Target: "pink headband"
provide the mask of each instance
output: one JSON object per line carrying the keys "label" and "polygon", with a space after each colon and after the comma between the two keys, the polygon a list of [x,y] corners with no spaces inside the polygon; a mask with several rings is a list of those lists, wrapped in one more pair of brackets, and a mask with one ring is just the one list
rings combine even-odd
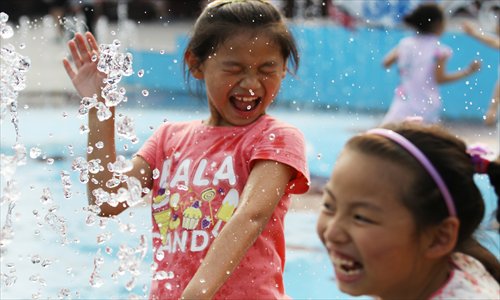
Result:
{"label": "pink headband", "polygon": [[453,199],[447,187],[442,178],[432,164],[424,154],[412,143],[407,139],[401,135],[391,130],[381,128],[377,128],[366,131],[367,134],[373,134],[383,136],[388,138],[398,144],[410,153],[414,157],[415,157],[426,170],[432,178],[436,184],[442,194],[449,212],[450,216],[456,216],[456,211]]}

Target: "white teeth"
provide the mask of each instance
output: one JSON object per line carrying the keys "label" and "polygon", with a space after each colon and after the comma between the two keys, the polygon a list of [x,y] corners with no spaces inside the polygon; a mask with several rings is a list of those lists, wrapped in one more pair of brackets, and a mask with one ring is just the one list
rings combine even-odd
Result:
{"label": "white teeth", "polygon": [[350,270],[347,271],[341,268],[338,268],[339,272],[343,273],[343,274],[352,276],[353,275],[357,275],[361,273],[361,270],[360,269]]}
{"label": "white teeth", "polygon": [[353,266],[355,262],[353,260],[349,260],[337,257],[334,257],[333,259],[333,263],[336,265],[340,266],[342,265],[347,267],[351,267]]}
{"label": "white teeth", "polygon": [[360,268],[352,269],[354,266],[356,262],[355,261],[342,258],[335,256],[332,259],[337,271],[343,273],[341,274],[350,275],[356,275],[361,273],[362,269],[360,266]]}
{"label": "white teeth", "polygon": [[249,102],[254,101],[258,99],[258,97],[241,97],[237,96],[236,98],[235,96],[236,100],[245,102]]}

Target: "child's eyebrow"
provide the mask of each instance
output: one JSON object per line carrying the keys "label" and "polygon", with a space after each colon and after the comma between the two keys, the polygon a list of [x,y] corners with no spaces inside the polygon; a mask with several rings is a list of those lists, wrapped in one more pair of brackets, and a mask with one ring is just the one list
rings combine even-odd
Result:
{"label": "child's eyebrow", "polygon": [[[383,208],[370,202],[361,200],[362,201],[356,201],[349,203],[349,205],[350,209],[354,209],[359,207],[381,212],[382,210],[383,212]],[[333,200],[337,199],[336,198],[333,193],[329,187],[325,186],[323,189],[326,194]]]}
{"label": "child's eyebrow", "polygon": [[260,67],[272,67],[277,66],[277,64],[273,59],[272,61],[268,61],[260,65]]}
{"label": "child's eyebrow", "polygon": [[[223,63],[221,64],[226,67],[235,67],[235,66],[239,67],[243,67],[246,65],[239,62],[230,60],[229,60],[221,62]],[[278,65],[275,60],[271,60],[263,63],[258,66],[258,68],[262,68],[275,67]]]}
{"label": "child's eyebrow", "polygon": [[243,65],[242,64],[235,61],[223,61],[222,64],[224,66],[230,67],[237,66],[239,67]]}
{"label": "child's eyebrow", "polygon": [[328,195],[331,199],[335,199],[335,197],[333,193],[329,188],[330,187],[325,186],[323,189],[326,194],[328,194]]}
{"label": "child's eyebrow", "polygon": [[350,206],[353,210],[354,209],[359,207],[369,209],[375,211],[381,212],[383,211],[382,207],[375,205],[369,202],[363,201],[359,201],[351,203],[350,202]]}

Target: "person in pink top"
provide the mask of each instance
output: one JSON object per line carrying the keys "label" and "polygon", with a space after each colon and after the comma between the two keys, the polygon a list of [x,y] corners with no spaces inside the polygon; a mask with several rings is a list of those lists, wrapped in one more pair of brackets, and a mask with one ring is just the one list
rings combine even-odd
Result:
{"label": "person in pink top", "polygon": [[500,299],[500,264],[497,257],[474,238],[485,216],[485,204],[481,193],[474,179],[475,174],[487,175],[498,196],[500,192],[500,160],[489,161],[485,147],[473,146],[466,147],[464,142],[437,125],[427,125],[415,122],[403,122],[373,129],[353,137],[348,141],[336,162],[332,175],[325,187],[323,208],[318,219],[317,232],[327,250],[333,265],[336,283],[341,291],[354,296],[368,295],[380,300],[397,299]]}
{"label": "person in pink top", "polygon": [[452,53],[451,49],[440,42],[439,38],[445,29],[445,22],[444,15],[440,7],[434,3],[424,3],[415,8],[412,12],[404,17],[404,23],[417,31],[415,35],[403,38],[396,47],[391,50],[385,57],[382,64],[386,69],[397,62],[400,79],[400,83],[395,90],[393,101],[381,124],[404,121],[406,117],[421,117],[425,123],[436,123],[440,121],[440,113],[442,109],[442,102],[439,90],[439,84],[455,81],[470,75],[480,69],[480,63],[474,60],[467,68],[453,73],[446,73],[446,64]]}
{"label": "person in pink top", "polygon": [[[291,194],[307,192],[309,185],[309,173],[306,165],[304,136],[298,129],[267,114],[267,108],[275,99],[287,70],[297,71],[299,57],[295,42],[278,10],[267,1],[250,0],[246,1],[214,1],[208,4],[195,23],[184,57],[187,75],[204,84],[210,114],[205,120],[162,124],[146,142],[131,161],[133,166],[126,176],[140,180],[141,187],[152,190],[152,205],[154,274],[150,293],[150,299],[287,299],[283,281],[283,273],[285,260],[284,217],[289,207]],[[98,72],[92,56],[100,50],[93,36],[88,32],[85,36],[78,34],[69,43],[74,65],[65,58],[64,63],[68,74],[80,95],[89,97],[100,94],[103,75]],[[104,140],[104,147],[88,154],[87,160],[100,159],[103,165],[115,162],[117,158],[114,142],[114,119],[99,121],[93,108],[89,113],[89,146]],[[101,216],[113,216],[127,209],[128,203],[113,205],[96,196],[103,192],[114,193],[126,183],[110,189],[106,184],[113,174],[107,170],[92,175],[88,187],[90,204],[98,204]]]}

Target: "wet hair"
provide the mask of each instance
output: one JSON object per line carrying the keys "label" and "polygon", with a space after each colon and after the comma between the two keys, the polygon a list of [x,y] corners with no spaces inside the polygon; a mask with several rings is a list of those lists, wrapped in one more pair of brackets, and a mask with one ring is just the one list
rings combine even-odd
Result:
{"label": "wet hair", "polygon": [[[288,61],[290,66],[289,71],[293,74],[297,72],[299,61],[299,56],[297,47],[294,38],[285,23],[284,18],[278,10],[271,4],[266,1],[260,0],[235,0],[231,1],[214,1],[207,5],[198,18],[195,24],[191,37],[184,53],[190,52],[198,59],[198,65],[191,68],[195,68],[204,63],[218,48],[222,44],[230,38],[244,32],[249,32],[254,34],[265,33],[280,46],[283,58]],[[190,75],[190,70],[186,69],[186,62],[184,59],[184,73],[189,82]]]}
{"label": "wet hair", "polygon": [[[475,169],[470,156],[466,151],[466,144],[440,127],[405,123],[397,125],[390,124],[385,127],[397,132],[416,146],[429,160],[440,174],[449,190],[454,202],[458,219],[460,223],[457,242],[454,250],[473,256],[481,262],[497,281],[500,281],[500,264],[496,257],[480,244],[474,237],[475,233],[483,219],[485,212],[485,205],[481,193],[474,180]],[[409,186],[403,189],[402,201],[412,214],[417,229],[417,233],[440,223],[450,215],[441,192],[429,174],[417,160],[407,151],[396,143],[385,137],[372,134],[362,134],[354,137],[348,141],[346,148],[392,161],[405,167],[408,171],[413,173],[413,180]],[[488,164],[487,173],[498,197],[500,193],[500,158]],[[496,219],[500,222],[500,216],[497,209]]]}
{"label": "wet hair", "polygon": [[425,34],[434,33],[438,26],[444,22],[444,14],[440,6],[434,3],[425,3],[418,6],[410,13],[404,16],[403,20],[405,24],[415,29],[418,33]]}

